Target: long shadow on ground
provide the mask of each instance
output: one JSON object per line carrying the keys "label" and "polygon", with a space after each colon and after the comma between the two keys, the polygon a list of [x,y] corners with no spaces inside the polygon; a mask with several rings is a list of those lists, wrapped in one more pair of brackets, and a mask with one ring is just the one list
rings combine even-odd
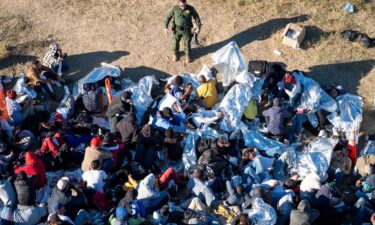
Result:
{"label": "long shadow on ground", "polygon": [[22,64],[29,62],[38,58],[36,56],[26,55],[11,55],[5,58],[1,59],[0,60],[0,70],[10,67],[19,63]]}
{"label": "long shadow on ground", "polygon": [[111,63],[115,61],[124,56],[129,55],[129,52],[125,51],[116,51],[112,52],[104,51],[99,51],[95,52],[84,53],[75,55],[70,55],[66,58],[66,62],[69,67],[68,75],[67,79],[78,80],[85,76],[89,73],[95,68],[100,67],[102,62]]}
{"label": "long shadow on ground", "polygon": [[132,67],[134,68],[128,67],[130,68],[125,67],[123,72],[121,76],[122,77],[126,78],[130,78],[132,81],[136,82],[143,77],[150,75],[154,75],[158,78],[165,78],[171,76],[169,73],[162,71],[149,67],[144,66],[140,66],[138,67]]}
{"label": "long shadow on ground", "polygon": [[[240,48],[254,41],[259,40],[264,40],[268,38],[274,34],[278,30],[285,27],[289,23],[293,23],[302,22],[308,20],[308,15],[301,15],[296,17],[286,18],[276,18],[269,20],[265,22],[249,28],[229,38],[211,45],[202,47],[200,48],[194,49],[192,56],[194,60],[199,58],[203,56],[214,52],[218,50],[230,42],[235,41]],[[217,30],[220,32],[220,29]]]}
{"label": "long shadow on ground", "polygon": [[[309,68],[310,72],[307,74],[321,84],[325,85],[326,84],[334,84],[343,86],[344,89],[352,93],[357,93],[357,88],[361,79],[365,76],[374,68],[375,64],[375,59],[371,60],[366,60],[350,62],[331,64],[313,66]],[[345,86],[344,84],[350,84],[349,86]]]}

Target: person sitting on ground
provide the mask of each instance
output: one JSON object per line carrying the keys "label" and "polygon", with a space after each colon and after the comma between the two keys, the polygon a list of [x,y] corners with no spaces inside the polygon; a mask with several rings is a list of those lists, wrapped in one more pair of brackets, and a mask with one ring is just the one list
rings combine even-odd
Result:
{"label": "person sitting on ground", "polygon": [[257,103],[256,99],[253,97],[249,102],[243,114],[243,118],[247,121],[252,121],[256,118],[258,114]]}
{"label": "person sitting on ground", "polygon": [[193,90],[193,87],[191,83],[184,83],[183,77],[182,77],[178,75],[169,79],[168,79],[165,89],[169,89],[170,90],[170,94],[176,98],[182,105],[185,105],[188,101]]}
{"label": "person sitting on ground", "polygon": [[41,105],[37,105],[32,103],[32,99],[28,97],[22,102],[22,105],[16,101],[17,95],[17,93],[13,90],[8,90],[6,93],[7,96],[5,100],[8,113],[10,117],[10,121],[9,121],[11,125],[18,126],[22,124],[26,120],[31,118],[38,113],[48,112],[48,104]]}
{"label": "person sitting on ground", "polygon": [[133,147],[137,140],[137,136],[138,128],[136,121],[136,116],[134,112],[129,112],[127,116],[117,123],[116,127],[119,132],[120,133],[122,142],[124,143],[126,147]]}
{"label": "person sitting on ground", "polygon": [[37,156],[35,153],[31,152],[26,152],[25,155],[25,165],[21,167],[18,164],[14,166],[14,170],[15,174],[17,174],[22,171],[24,171],[27,175],[32,177],[36,180],[35,184],[35,188],[38,189],[43,187],[47,182],[44,164],[43,163]]}
{"label": "person sitting on ground", "polygon": [[36,196],[35,197],[36,191],[32,180],[28,178],[26,173],[22,170],[21,172],[17,174],[16,181],[15,179],[14,185],[16,192],[17,196],[17,200],[19,205],[30,206],[34,204]]}
{"label": "person sitting on ground", "polygon": [[91,220],[88,213],[84,210],[83,209],[79,210],[79,211],[75,217],[74,221],[66,214],[66,210],[64,204],[58,203],[56,203],[53,207],[54,213],[49,215],[47,220],[51,223],[51,221],[58,221],[63,222],[60,224],[77,225],[82,225],[91,224]]}
{"label": "person sitting on ground", "polygon": [[297,70],[296,72],[290,73],[286,73],[280,86],[289,97],[289,106],[290,106],[292,110],[294,106],[295,106],[296,102],[300,96],[302,92],[302,88],[300,83],[299,82],[295,77],[293,74],[293,73],[297,73]]}
{"label": "person sitting on ground", "polygon": [[[56,43],[52,43],[51,45],[50,43],[48,50],[45,54],[43,58],[43,66],[53,69],[60,77],[62,75],[58,73],[67,70],[67,66],[65,62],[64,64],[64,58],[65,60],[67,54],[64,54],[60,45]],[[58,68],[61,66],[61,69]]]}
{"label": "person sitting on ground", "polygon": [[281,94],[278,88],[277,84],[282,81],[283,78],[285,74],[285,71],[280,64],[273,64],[272,67],[271,72],[268,74],[263,83],[262,89],[264,94],[268,99],[267,106],[270,106],[274,98],[279,97],[281,97]]}
{"label": "person sitting on ground", "polygon": [[28,67],[26,71],[26,76],[28,79],[28,85],[33,88],[34,88],[39,84],[49,95],[52,99],[56,100],[56,96],[52,89],[48,84],[53,84],[57,81],[62,82],[60,83],[65,83],[65,80],[60,77],[55,71],[47,67],[42,65],[39,60],[35,60],[30,64],[32,65]]}
{"label": "person sitting on ground", "polygon": [[122,164],[126,158],[128,162],[132,161],[132,156],[130,150],[125,148],[125,145],[121,142],[121,138],[118,137],[114,134],[110,132],[104,135],[102,143],[100,149],[108,151],[112,153],[113,163],[113,164],[102,165],[102,169],[107,172],[111,170],[112,169],[119,169],[122,165]]}
{"label": "person sitting on ground", "polygon": [[328,171],[328,175],[332,177],[336,182],[338,185],[341,182],[343,175],[347,176],[351,174],[352,164],[352,162],[348,155],[349,155],[349,149],[345,146],[342,150],[338,150],[334,151],[332,157]]}
{"label": "person sitting on ground", "polygon": [[248,176],[250,176],[250,179],[258,183],[262,183],[266,178],[270,176],[269,172],[272,167],[275,158],[271,158],[265,157],[261,155],[260,154],[256,148],[247,148],[243,150],[242,151],[242,165],[246,165],[243,167],[244,173]]}
{"label": "person sitting on ground", "polygon": [[163,132],[168,129],[170,128],[177,132],[184,132],[185,130],[185,126],[184,122],[185,122],[181,117],[176,114],[173,113],[171,109],[166,107],[161,111],[157,112],[157,115],[154,116],[152,123],[153,127],[162,131]]}
{"label": "person sitting on ground", "polygon": [[132,97],[132,92],[128,91],[125,91],[118,96],[113,99],[113,100],[109,105],[106,114],[107,117],[109,117],[110,124],[111,130],[113,133],[117,131],[116,126],[123,116],[127,116],[128,113],[133,111],[134,112],[135,111],[132,100],[131,95]]}
{"label": "person sitting on ground", "polygon": [[91,164],[91,166],[92,170],[85,171],[82,175],[82,180],[85,182],[87,187],[103,193],[104,191],[105,180],[107,179],[107,174],[102,170],[100,170],[100,161],[98,160],[94,160]]}
{"label": "person sitting on ground", "polygon": [[[100,149],[102,141],[100,137],[94,137],[91,141],[91,145],[86,148],[84,158],[82,162],[81,167],[82,171],[85,172],[93,169],[92,166],[92,162],[96,160],[99,160],[100,165],[107,164],[113,164],[113,157],[111,152],[104,150]],[[110,161],[108,163],[104,162],[106,161]]]}
{"label": "person sitting on ground", "polygon": [[244,187],[241,184],[235,187],[234,188],[230,180],[227,180],[226,182],[226,186],[227,192],[229,195],[227,199],[226,198],[226,203],[230,206],[237,206],[241,207],[243,202],[245,201],[244,195],[245,195]]}
{"label": "person sitting on ground", "polygon": [[278,140],[282,140],[285,132],[284,127],[284,120],[289,118],[293,115],[286,110],[281,107],[281,104],[279,98],[274,98],[272,107],[266,110],[262,113],[265,117],[268,131],[270,136],[274,137]]}
{"label": "person sitting on ground", "polygon": [[216,104],[218,100],[218,96],[216,88],[216,80],[214,79],[207,81],[204,75],[200,75],[199,78],[199,82],[202,84],[197,88],[196,93],[196,97],[201,100],[202,100],[203,105],[206,109],[210,109]]}
{"label": "person sitting on ground", "polygon": [[173,131],[174,130],[170,128],[165,131],[164,146],[166,148],[166,152],[167,154],[166,159],[170,160],[179,161],[182,159],[183,149],[182,145],[181,144],[183,137],[180,135],[177,134]]}
{"label": "person sitting on ground", "polygon": [[170,108],[172,109],[174,113],[179,113],[183,114],[183,109],[184,109],[183,105],[179,102],[177,98],[171,94],[171,89],[169,88],[167,88],[164,90],[165,94],[160,100],[157,107],[160,111],[164,109],[165,108]]}
{"label": "person sitting on ground", "polygon": [[310,224],[314,224],[315,220],[318,219],[319,215],[320,215],[319,211],[316,210],[311,208],[310,202],[307,200],[302,200],[299,204],[297,208],[297,209],[292,210],[290,214],[290,225],[299,225]]}
{"label": "person sitting on ground", "polygon": [[196,128],[200,128],[205,124],[210,124],[219,121],[219,120],[224,118],[224,114],[222,112],[215,110],[204,110],[200,108],[195,104],[189,104],[189,105],[185,110],[185,112],[187,116],[187,120],[192,127]]}
{"label": "person sitting on ground", "polygon": [[101,88],[96,88],[94,83],[87,83],[83,85],[83,88],[85,92],[82,96],[82,99],[84,107],[88,113],[93,114],[101,114],[103,110],[103,92]]}

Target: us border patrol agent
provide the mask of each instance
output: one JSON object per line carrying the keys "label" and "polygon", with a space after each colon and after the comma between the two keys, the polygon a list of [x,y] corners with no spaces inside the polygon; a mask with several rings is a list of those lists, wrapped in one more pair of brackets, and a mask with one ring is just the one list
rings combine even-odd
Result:
{"label": "us border patrol agent", "polygon": [[192,19],[194,18],[196,26],[195,32],[197,35],[200,31],[201,25],[201,21],[199,16],[196,10],[191,6],[186,3],[186,0],[178,0],[178,4],[172,7],[172,8],[166,16],[164,20],[164,29],[165,33],[168,33],[168,25],[172,19],[173,41],[173,50],[174,52],[173,57],[173,61],[178,61],[179,42],[183,39],[185,48],[184,50],[186,57],[186,63],[190,63],[190,52],[191,48],[192,32],[193,24]]}

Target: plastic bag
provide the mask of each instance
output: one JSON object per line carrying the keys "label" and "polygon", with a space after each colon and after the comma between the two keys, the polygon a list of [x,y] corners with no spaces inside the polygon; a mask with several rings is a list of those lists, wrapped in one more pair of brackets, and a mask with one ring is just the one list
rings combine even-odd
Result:
{"label": "plastic bag", "polygon": [[113,66],[105,63],[101,63],[102,66],[92,71],[87,75],[83,78],[77,81],[74,86],[73,89],[73,94],[75,98],[80,94],[84,93],[83,89],[83,85],[87,83],[94,83],[103,79],[107,76],[115,77],[119,77],[121,73],[121,71],[119,67]]}
{"label": "plastic bag", "polygon": [[255,198],[252,204],[252,207],[248,214],[249,218],[252,220],[253,224],[262,225],[272,225],[276,224],[277,215],[276,212],[273,207],[272,207],[264,202],[261,198]]}
{"label": "plastic bag", "polygon": [[230,85],[234,81],[236,76],[242,71],[247,71],[247,66],[245,60],[238,47],[236,43],[233,41],[228,44],[222,48],[212,54],[212,60],[213,60],[212,64],[223,76],[223,86],[226,87]]}

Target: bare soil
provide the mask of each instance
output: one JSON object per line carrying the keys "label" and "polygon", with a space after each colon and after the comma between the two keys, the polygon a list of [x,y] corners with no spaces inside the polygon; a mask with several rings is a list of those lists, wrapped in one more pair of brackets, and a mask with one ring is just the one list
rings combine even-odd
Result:
{"label": "bare soil", "polygon": [[[104,61],[124,68],[124,76],[137,80],[145,75],[156,74],[164,74],[171,75],[184,72],[197,73],[203,64],[211,62],[210,54],[217,50],[232,40],[236,41],[247,59],[262,59],[271,62],[283,62],[289,70],[296,69],[303,70],[322,84],[340,84],[348,91],[362,96],[365,103],[363,130],[367,132],[375,132],[374,94],[375,90],[375,48],[365,49],[354,43],[349,43],[341,39],[339,34],[342,30],[350,28],[364,32],[375,39],[375,3],[371,1],[364,2],[355,0],[357,11],[352,15],[341,10],[345,0],[300,0],[296,1],[288,0],[263,1],[259,0],[190,0],[189,3],[195,7],[201,16],[203,25],[200,40],[202,46],[193,49],[193,62],[187,65],[182,62],[171,63],[171,36],[163,33],[163,18],[175,1],[171,0],[44,0],[1,0],[0,5],[0,47],[6,43],[9,57],[0,58],[0,74],[17,76],[24,68],[24,64],[33,59],[42,57],[48,46],[50,39],[60,43],[69,56],[67,60],[70,68],[66,76],[70,79],[76,80],[84,76]],[[280,33],[290,21],[307,27],[307,34],[301,50],[297,50],[281,45]],[[280,57],[271,52],[276,48],[283,53]]]}

